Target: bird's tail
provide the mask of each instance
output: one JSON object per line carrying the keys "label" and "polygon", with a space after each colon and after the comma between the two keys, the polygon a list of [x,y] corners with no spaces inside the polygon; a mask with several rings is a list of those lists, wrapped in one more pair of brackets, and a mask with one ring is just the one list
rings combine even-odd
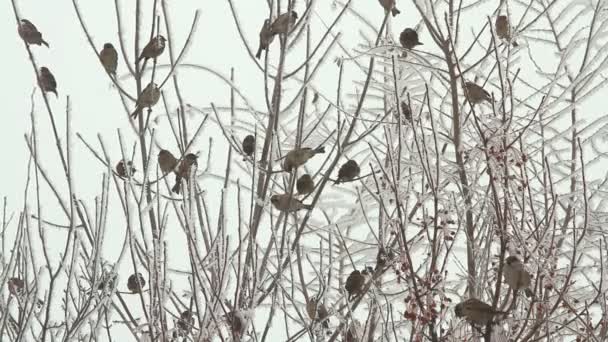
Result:
{"label": "bird's tail", "polygon": [[50,48],[49,44],[44,40],[41,40],[42,45],[43,44],[48,48]]}
{"label": "bird's tail", "polygon": [[315,207],[311,204],[305,204],[304,203],[303,208],[307,210],[311,210]]}
{"label": "bird's tail", "polygon": [[519,46],[519,45],[514,39],[512,42],[512,46],[515,48]]}
{"label": "bird's tail", "polygon": [[399,14],[402,13],[396,8],[392,8],[391,11],[393,17],[394,17]]}
{"label": "bird's tail", "polygon": [[260,59],[261,57],[262,52],[263,48],[261,42],[258,49],[258,50],[255,56],[256,56],[257,59]]}
{"label": "bird's tail", "polygon": [[138,106],[137,106],[135,110],[130,116],[134,118],[137,118],[138,114],[142,111],[142,107]]}
{"label": "bird's tail", "polygon": [[324,146],[320,146],[318,147],[313,151],[316,153],[325,153],[325,148]]}
{"label": "bird's tail", "polygon": [[53,92],[56,96],[58,99],[58,92],[55,90],[50,91]]}
{"label": "bird's tail", "polygon": [[175,184],[172,189],[172,193],[173,192],[177,194],[180,194],[181,188],[181,177],[178,175],[176,175]]}

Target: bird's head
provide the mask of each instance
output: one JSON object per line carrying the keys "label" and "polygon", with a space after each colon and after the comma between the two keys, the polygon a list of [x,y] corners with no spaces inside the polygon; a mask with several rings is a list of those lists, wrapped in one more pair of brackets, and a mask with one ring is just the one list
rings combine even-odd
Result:
{"label": "bird's head", "polygon": [[298,15],[297,12],[292,10],[291,13],[291,17],[294,19],[298,19]]}
{"label": "bird's head", "polygon": [[272,202],[270,203],[277,204],[278,204],[279,200],[279,196],[277,195],[273,195],[270,200]]}
{"label": "bird's head", "polygon": [[507,265],[511,265],[515,264],[520,263],[520,260],[515,256],[510,256],[506,258],[505,261]]}
{"label": "bird's head", "polygon": [[48,68],[43,66],[43,67],[40,68],[41,73],[49,73],[49,69]]}
{"label": "bird's head", "polygon": [[160,35],[158,37],[157,35],[157,40],[163,43],[166,42],[166,38],[164,36]]}
{"label": "bird's head", "polygon": [[193,153],[188,153],[184,158],[190,162],[196,162],[198,158],[198,155]]}
{"label": "bird's head", "polygon": [[21,22],[25,24],[31,24],[31,22],[29,20],[25,19],[21,19]]}
{"label": "bird's head", "polygon": [[462,317],[463,315],[463,303],[460,303],[456,305],[454,309],[455,315],[458,317]]}
{"label": "bird's head", "polygon": [[505,15],[499,15],[497,18],[498,21],[507,21],[507,16]]}
{"label": "bird's head", "polygon": [[114,46],[110,43],[105,43],[104,45],[104,49],[114,49]]}

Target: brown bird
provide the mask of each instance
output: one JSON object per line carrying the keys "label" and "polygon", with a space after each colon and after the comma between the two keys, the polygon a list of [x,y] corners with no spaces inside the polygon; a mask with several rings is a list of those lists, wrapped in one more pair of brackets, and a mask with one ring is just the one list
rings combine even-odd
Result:
{"label": "brown bird", "polygon": [[480,86],[475,83],[466,81],[465,84],[465,90],[464,88],[465,95],[473,105],[481,103],[484,101],[493,102],[490,94]]}
{"label": "brown bird", "polygon": [[359,176],[360,172],[360,168],[357,162],[353,160],[349,160],[341,166],[338,172],[338,178],[334,182],[334,184],[338,184],[342,182],[347,182],[352,181]]}
{"label": "brown bird", "polygon": [[127,281],[127,288],[133,293],[141,293],[143,288],[145,287],[146,282],[142,274],[138,272],[138,273],[130,275]]}
{"label": "brown bird", "polygon": [[135,111],[130,115],[135,118],[136,118],[141,111],[145,108],[150,108],[156,104],[159,101],[161,93],[159,88],[158,88],[157,84],[152,82],[147,85],[143,90],[138,98],[136,103],[136,107]]}
{"label": "brown bird", "polygon": [[42,37],[42,34],[38,30],[35,25],[30,22],[29,20],[25,19],[21,19],[20,23],[18,27],[18,34],[27,44],[38,45],[44,44],[48,49],[49,45]]}
{"label": "brown bird", "polygon": [[163,174],[166,174],[170,172],[174,171],[177,165],[178,161],[170,151],[166,150],[160,150],[158,154],[158,163],[161,170]]}
{"label": "brown bird", "polygon": [[269,46],[274,39],[274,35],[271,30],[271,24],[269,19],[266,19],[260,31],[259,36],[259,46],[256,55],[256,59],[260,59],[263,50],[268,51]]}
{"label": "brown bird", "polygon": [[198,157],[196,154],[190,153],[185,155],[178,167],[176,174],[175,180],[175,184],[172,190],[174,193],[179,194],[181,190],[180,191],[181,185],[181,180],[183,179],[187,181],[190,179],[191,170],[197,167],[198,165],[197,161]]}
{"label": "brown bird", "polygon": [[390,11],[393,17],[394,17],[400,13],[400,12],[396,7],[396,0],[379,0],[379,2],[386,12]]}
{"label": "brown bird", "polygon": [[133,176],[133,175],[136,171],[131,161],[126,161],[122,160],[117,163],[117,164],[115,168],[116,172],[120,178],[128,178],[129,176]]}
{"label": "brown bird", "polygon": [[276,209],[283,212],[295,212],[304,209],[308,210],[312,210],[313,206],[310,204],[305,204],[301,201],[293,197],[286,193],[287,194],[273,195],[271,198],[271,202]]}
{"label": "brown bird", "polygon": [[138,62],[145,58],[144,62],[151,58],[155,59],[163,53],[165,46],[166,38],[161,35],[152,38],[147,44],[142,51],[137,61]]}
{"label": "brown bird", "polygon": [[247,323],[246,319],[240,311],[231,311],[226,315],[227,321],[231,329],[232,333],[234,337],[238,337],[242,336],[245,332],[246,328],[246,323]]}
{"label": "brown bird", "polygon": [[533,293],[530,288],[531,281],[531,277],[530,272],[526,271],[521,261],[515,256],[510,256],[506,258],[505,263],[503,270],[503,273],[505,281],[510,288],[516,291],[522,289],[523,289],[527,297],[531,297]]}
{"label": "brown bird", "polygon": [[299,195],[305,195],[309,194],[313,192],[315,186],[314,182],[312,178],[309,174],[304,174],[297,180],[296,184],[296,188],[298,192]]}
{"label": "brown bird", "polygon": [[47,67],[42,66],[39,71],[38,83],[43,92],[51,92],[58,96],[57,89],[57,83],[54,76]]}
{"label": "brown bird", "polygon": [[[255,137],[252,135],[248,135],[243,139],[242,144],[242,149],[245,154],[247,157],[251,157],[255,151]],[[248,158],[244,158],[245,161]]]}
{"label": "brown bird", "polygon": [[306,163],[306,162],[317,154],[321,153],[325,153],[325,148],[322,146],[314,149],[308,147],[296,149],[289,151],[286,155],[283,162],[283,170],[289,172],[293,169],[298,167]]}
{"label": "brown bird", "polygon": [[329,320],[327,319],[329,315],[327,309],[324,304],[319,302],[318,298],[310,298],[306,305],[306,310],[310,319],[317,322],[322,322],[323,328],[329,328]]}
{"label": "brown bird", "polygon": [[495,28],[497,36],[501,39],[503,39],[511,43],[513,47],[518,47],[518,43],[514,40],[511,39],[511,29],[509,21],[507,15],[499,15],[496,19],[495,24]]}
{"label": "brown bird", "polygon": [[116,74],[118,59],[118,54],[114,46],[110,43],[105,43],[103,49],[99,52],[99,57],[102,64],[107,73],[115,76]]}
{"label": "brown bird", "polygon": [[21,294],[25,286],[25,282],[21,279],[13,277],[14,278],[9,278],[8,282],[7,282],[9,293],[13,295],[17,296]]}
{"label": "brown bird", "polygon": [[505,313],[494,309],[489,305],[479,300],[474,298],[470,298],[465,301],[460,303],[456,305],[455,309],[455,313],[457,317],[463,317],[467,320],[474,324],[483,325],[493,322],[494,318]]}
{"label": "brown bird", "polygon": [[355,270],[346,278],[345,288],[349,296],[349,301],[356,295],[360,294],[362,292],[365,281],[365,276],[361,274],[360,270]]}
{"label": "brown bird", "polygon": [[419,45],[423,45],[424,44],[419,41],[419,38],[417,32],[413,29],[409,28],[405,28],[400,34],[399,38],[400,44],[401,44],[403,48],[410,50]]}
{"label": "brown bird", "polygon": [[298,15],[296,11],[291,11],[291,13],[284,13],[278,16],[270,26],[270,31],[272,35],[281,34],[285,34],[289,33],[290,29],[292,29],[296,22]]}
{"label": "brown bird", "polygon": [[412,115],[410,107],[405,101],[402,101],[401,104],[401,113],[403,116],[407,121],[411,121],[412,119]]}
{"label": "brown bird", "polygon": [[195,322],[194,319],[192,311],[188,310],[186,310],[181,313],[176,325],[180,333],[180,336],[186,336],[189,334],[193,327]]}

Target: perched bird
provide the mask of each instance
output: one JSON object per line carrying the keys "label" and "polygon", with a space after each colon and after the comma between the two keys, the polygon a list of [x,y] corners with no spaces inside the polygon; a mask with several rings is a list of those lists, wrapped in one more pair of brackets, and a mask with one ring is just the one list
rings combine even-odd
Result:
{"label": "perched bird", "polygon": [[107,73],[115,76],[116,74],[118,59],[118,54],[114,46],[110,43],[105,43],[103,49],[99,52],[99,57],[102,64]]}
{"label": "perched bird", "polygon": [[296,184],[296,188],[298,192],[299,195],[305,195],[309,194],[313,192],[315,186],[314,182],[312,178],[309,174],[304,174],[297,180]]}
{"label": "perched bird", "polygon": [[25,19],[21,19],[20,23],[18,27],[18,34],[27,44],[38,45],[44,44],[48,49],[49,45],[42,37],[42,34],[38,30],[35,25],[30,22],[29,20]]}
{"label": "perched bird", "polygon": [[180,336],[187,336],[192,329],[194,325],[194,319],[192,311],[188,310],[186,310],[181,313],[176,325],[180,333],[181,333]]}
{"label": "perched bird", "polygon": [[324,304],[320,302],[317,298],[310,298],[306,305],[306,310],[310,319],[314,321],[321,322],[324,328],[329,328],[328,311]]}
{"label": "perched bird", "polygon": [[501,315],[505,314],[505,312],[499,311],[494,309],[489,305],[479,300],[474,298],[470,298],[456,305],[455,309],[455,313],[457,317],[465,317],[469,321],[474,324],[480,325],[484,325],[493,321],[495,317]]}
{"label": "perched bird", "polygon": [[231,329],[232,333],[234,337],[240,337],[245,333],[247,321],[246,319],[240,311],[231,311],[226,315],[227,321]]}
{"label": "perched bird", "polygon": [[361,274],[360,270],[355,270],[346,278],[345,288],[349,296],[349,300],[356,295],[361,293],[362,290],[365,283],[365,276]]}
{"label": "perched bird", "polygon": [[525,293],[527,297],[531,297],[533,293],[530,288],[531,281],[531,277],[530,272],[526,271],[521,261],[515,256],[510,256],[506,258],[505,263],[503,270],[503,273],[505,281],[509,286],[512,289],[516,291],[524,288]]}
{"label": "perched bird", "polygon": [[407,121],[411,121],[412,117],[412,115],[410,107],[405,101],[402,101],[401,104],[401,113],[403,116]]}
{"label": "perched bird", "polygon": [[379,0],[379,2],[386,12],[390,11],[393,17],[399,14],[400,12],[396,7],[396,0]]}
{"label": "perched bird", "polygon": [[285,34],[289,33],[290,29],[292,29],[296,22],[298,15],[296,11],[291,11],[291,13],[284,13],[278,16],[272,23],[270,27],[270,32],[272,35],[281,34]]}
{"label": "perched bird", "polygon": [[9,292],[11,294],[17,296],[21,294],[25,286],[25,282],[21,279],[13,277],[9,279],[7,283]]}
{"label": "perched bird", "polygon": [[[242,149],[245,154],[247,157],[251,157],[253,154],[255,150],[255,137],[252,135],[248,135],[243,139],[242,144]],[[247,158],[243,159],[246,160],[246,159]]]}
{"label": "perched bird", "polygon": [[161,93],[159,88],[158,88],[157,84],[152,82],[147,85],[143,90],[137,100],[136,105],[137,105],[135,110],[131,116],[136,118],[141,111],[145,108],[150,108],[156,104],[159,101]]}
{"label": "perched bird", "polygon": [[509,21],[507,15],[499,15],[496,19],[495,24],[495,28],[497,36],[501,39],[503,39],[511,43],[513,47],[518,47],[518,43],[514,40],[511,39],[511,29]]}
{"label": "perched bird", "polygon": [[173,171],[176,167],[178,161],[170,151],[166,150],[160,150],[158,154],[158,163],[161,170],[163,174],[166,174]]}
{"label": "perched bird", "polygon": [[117,164],[115,168],[116,172],[120,178],[128,178],[129,176],[133,176],[133,174],[137,171],[134,167],[132,162],[130,161],[120,160]]}
{"label": "perched bird", "polygon": [[39,71],[38,83],[43,92],[51,92],[58,96],[57,89],[57,83],[54,76],[47,67],[42,66]]}
{"label": "perched bird", "polygon": [[179,195],[181,186],[181,180],[185,179],[187,182],[190,178],[191,171],[194,166],[195,169],[198,165],[197,161],[198,157],[196,154],[190,153],[184,156],[179,165],[177,169],[175,180],[175,184],[171,191]]}
{"label": "perched bird", "polygon": [[276,209],[283,212],[295,212],[304,209],[309,210],[313,209],[313,206],[309,204],[305,204],[299,200],[293,197],[286,193],[287,194],[274,195],[270,198],[271,202]]}
{"label": "perched bird", "polygon": [[133,293],[141,293],[143,288],[145,287],[146,282],[142,274],[140,272],[130,275],[127,281],[127,288]]}
{"label": "perched bird", "polygon": [[465,90],[464,88],[465,95],[473,105],[481,103],[484,101],[493,102],[490,94],[480,86],[475,83],[466,81],[465,84]]}
{"label": "perched bird", "polygon": [[287,153],[284,159],[283,164],[283,170],[289,172],[293,169],[298,167],[306,163],[306,162],[317,154],[321,153],[325,153],[325,147],[321,146],[315,149],[306,147],[292,150]]}
{"label": "perched bird", "polygon": [[399,40],[402,47],[409,50],[419,45],[423,45],[424,44],[419,41],[419,38],[417,33],[414,29],[408,28],[406,28],[400,33]]}
{"label": "perched bird", "polygon": [[144,48],[141,53],[137,61],[139,63],[143,58],[145,62],[150,58],[156,58],[162,54],[165,48],[166,38],[161,35],[152,38]]}
{"label": "perched bird", "polygon": [[271,30],[271,24],[269,19],[266,19],[260,31],[259,36],[259,46],[256,55],[256,59],[260,59],[263,50],[268,51],[269,46],[274,39],[274,35]]}
{"label": "perched bird", "polygon": [[341,166],[338,172],[338,176],[337,180],[335,180],[334,184],[338,184],[342,182],[347,182],[352,181],[359,176],[360,172],[360,168],[357,162],[353,160],[349,160]]}

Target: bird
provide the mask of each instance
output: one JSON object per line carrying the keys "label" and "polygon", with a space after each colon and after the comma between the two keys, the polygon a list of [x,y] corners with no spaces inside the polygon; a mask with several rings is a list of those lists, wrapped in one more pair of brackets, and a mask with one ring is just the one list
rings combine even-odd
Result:
{"label": "bird", "polygon": [[315,186],[314,182],[312,178],[309,174],[304,174],[297,180],[296,184],[296,188],[298,192],[299,195],[305,195],[309,194],[313,192]]}
{"label": "bird", "polygon": [[166,39],[163,35],[159,35],[152,38],[147,44],[142,51],[136,62],[140,62],[143,58],[145,63],[150,57],[155,59],[163,53],[165,46]]}
{"label": "bird", "polygon": [[130,115],[135,118],[136,118],[141,111],[145,108],[150,108],[156,104],[159,101],[161,93],[156,83],[151,82],[145,87],[138,98],[136,103],[136,107],[135,111]]}
{"label": "bird", "polygon": [[[243,139],[242,144],[242,149],[245,154],[247,157],[251,157],[253,154],[255,150],[255,137],[252,135],[248,135]],[[246,158],[243,159],[246,160]]]}
{"label": "bird", "polygon": [[290,29],[295,25],[298,15],[296,11],[291,11],[291,13],[284,13],[278,16],[272,23],[270,27],[270,32],[272,35],[281,34],[285,34],[289,33]]}
{"label": "bird", "polygon": [[338,178],[334,182],[334,184],[338,184],[342,182],[347,182],[352,181],[359,176],[360,172],[360,168],[357,162],[353,160],[349,160],[341,166],[338,172]]}
{"label": "bird", "polygon": [[516,291],[522,289],[523,289],[527,297],[530,297],[534,294],[530,288],[531,281],[531,277],[530,272],[526,271],[521,261],[515,256],[510,256],[505,259],[505,264],[503,270],[503,274],[505,281],[510,288]]}
{"label": "bird", "polygon": [[27,19],[21,19],[18,28],[18,33],[21,38],[28,44],[36,45],[40,45],[44,44],[48,49],[49,45],[42,37],[42,34],[38,31],[37,27]]}
{"label": "bird", "polygon": [[511,43],[513,47],[519,47],[518,43],[514,40],[511,39],[511,29],[508,17],[505,15],[499,15],[496,19],[495,24],[495,28],[497,36],[501,39],[503,39]]}
{"label": "bird", "polygon": [[465,87],[464,92],[468,99],[473,105],[481,103],[484,101],[493,102],[490,94],[480,86],[473,82],[465,81]]}
{"label": "bird", "polygon": [[270,19],[266,19],[260,31],[259,36],[259,46],[256,54],[256,58],[260,60],[262,52],[264,50],[268,51],[269,46],[274,39],[274,35],[271,30],[271,24]]}
{"label": "bird", "polygon": [[175,184],[171,191],[179,195],[181,186],[181,180],[185,179],[187,182],[190,178],[191,171],[194,166],[195,169],[198,165],[197,161],[198,157],[197,155],[192,153],[187,153],[181,161],[176,171]]}
{"label": "bird", "polygon": [[310,204],[305,204],[301,201],[286,193],[285,194],[273,195],[270,200],[274,207],[278,210],[284,212],[295,212],[304,209],[308,210],[312,210],[313,206]]}
{"label": "bird", "polygon": [[133,293],[141,293],[143,288],[145,287],[146,282],[144,278],[140,272],[130,275],[127,281],[127,288]]}
{"label": "bird", "polygon": [[365,282],[365,277],[359,270],[353,270],[350,274],[346,279],[345,288],[349,296],[350,301],[354,295],[360,294],[363,289]]}
{"label": "bird", "polygon": [[114,46],[110,43],[105,43],[103,49],[99,52],[99,57],[102,64],[107,73],[115,76],[116,74],[118,59],[118,54]]}
{"label": "bird", "polygon": [[162,173],[165,174],[174,171],[177,165],[178,161],[170,151],[164,149],[159,151],[158,156],[158,163]]}
{"label": "bird", "polygon": [[396,0],[379,0],[379,2],[386,12],[390,11],[393,17],[394,17],[400,13],[401,13],[396,7]]}
{"label": "bird", "polygon": [[480,325],[484,325],[493,322],[495,317],[505,314],[507,312],[499,311],[494,309],[489,305],[475,298],[470,298],[456,305],[454,310],[457,317],[463,317],[467,320],[474,324]]}
{"label": "bird", "polygon": [[400,34],[399,39],[401,46],[406,49],[410,50],[419,45],[424,45],[419,40],[418,34],[414,29],[410,28],[405,28]]}
{"label": "bird", "polygon": [[395,256],[393,251],[389,249],[388,252],[385,247],[381,246],[380,245],[376,258],[376,264],[374,270],[381,270],[385,268],[386,266],[390,264]]}
{"label": "bird", "polygon": [[306,304],[306,310],[310,319],[314,321],[321,322],[324,328],[329,328],[328,311],[324,304],[320,302],[318,298],[312,296]]}
{"label": "bird", "polygon": [[55,78],[48,68],[43,66],[39,71],[38,83],[43,92],[51,92],[58,96],[57,89],[57,83]]}
{"label": "bird", "polygon": [[117,164],[115,168],[116,172],[120,178],[128,178],[129,176],[133,176],[133,174],[137,171],[134,167],[132,162],[130,161],[120,160]]}
{"label": "bird", "polygon": [[13,277],[9,279],[7,283],[9,292],[11,294],[17,296],[21,294],[25,285],[25,283],[22,279]]}
{"label": "bird", "polygon": [[411,121],[412,119],[412,115],[410,107],[405,101],[402,101],[401,104],[401,113],[403,116],[407,121]]}
{"label": "bird", "polygon": [[289,172],[293,169],[298,167],[306,163],[306,162],[317,154],[321,153],[325,153],[325,148],[322,146],[314,149],[308,147],[296,149],[292,150],[287,153],[283,162],[283,170]]}
{"label": "bird", "polygon": [[178,329],[181,333],[181,336],[187,336],[192,329],[194,325],[194,319],[192,311],[188,310],[186,310],[181,313],[176,325]]}
{"label": "bird", "polygon": [[242,336],[245,331],[247,322],[246,319],[240,311],[235,311],[233,310],[226,315],[227,322],[231,329],[232,333],[234,337],[238,337]]}

